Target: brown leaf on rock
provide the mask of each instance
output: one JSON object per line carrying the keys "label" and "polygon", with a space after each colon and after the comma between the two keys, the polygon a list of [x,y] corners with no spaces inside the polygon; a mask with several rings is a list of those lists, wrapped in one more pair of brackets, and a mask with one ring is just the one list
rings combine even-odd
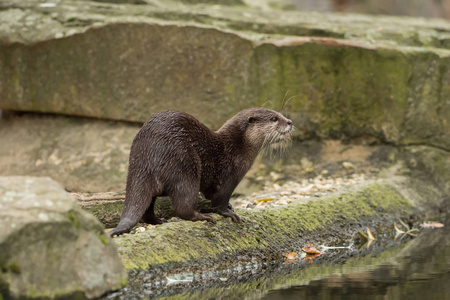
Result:
{"label": "brown leaf on rock", "polygon": [[298,258],[298,254],[294,252],[290,252],[292,253],[286,253],[285,256],[288,260],[294,260]]}
{"label": "brown leaf on rock", "polygon": [[302,248],[302,252],[303,251],[308,254],[317,254],[319,255],[324,253],[322,252],[321,252],[314,247],[313,248],[313,244],[309,244],[311,245]]}
{"label": "brown leaf on rock", "polygon": [[322,254],[318,253],[315,253],[317,254],[307,254],[306,257],[303,258],[302,261],[312,263],[313,259],[314,259],[320,255]]}
{"label": "brown leaf on rock", "polygon": [[292,264],[296,262],[298,258],[298,254],[294,252],[290,252],[292,253],[286,253],[285,256],[286,258],[285,263],[288,264]]}

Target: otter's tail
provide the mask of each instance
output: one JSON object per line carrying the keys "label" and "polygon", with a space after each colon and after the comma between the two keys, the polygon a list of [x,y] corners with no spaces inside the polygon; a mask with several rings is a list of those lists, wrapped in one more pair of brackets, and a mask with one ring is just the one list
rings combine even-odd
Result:
{"label": "otter's tail", "polygon": [[151,195],[157,194],[153,189],[154,183],[145,176],[143,177],[136,176],[132,173],[132,168],[130,167],[127,180],[127,184],[125,200],[123,211],[118,226],[108,233],[111,236],[129,232],[133,228],[149,209],[153,212],[154,203],[157,197]]}
{"label": "otter's tail", "polygon": [[117,227],[108,233],[111,237],[114,235],[119,235],[123,233],[127,233],[138,223],[139,217],[135,218],[131,218],[126,217],[122,218],[121,218],[119,223]]}
{"label": "otter's tail", "polygon": [[149,209],[150,205],[153,210],[153,206],[151,204],[157,197],[153,198],[153,201],[136,201],[135,199],[133,204],[126,196],[124,208],[119,223],[116,228],[109,232],[109,236],[118,235],[124,233],[128,233],[138,222],[143,216],[147,209]]}

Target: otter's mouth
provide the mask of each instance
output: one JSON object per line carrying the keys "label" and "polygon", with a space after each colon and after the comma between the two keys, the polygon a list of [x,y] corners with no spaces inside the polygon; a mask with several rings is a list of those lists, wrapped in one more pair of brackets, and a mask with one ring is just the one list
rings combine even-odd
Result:
{"label": "otter's mouth", "polygon": [[288,126],[283,130],[282,129],[281,134],[285,136],[290,136],[291,132],[292,132],[293,128],[292,126]]}
{"label": "otter's mouth", "polygon": [[282,141],[289,140],[291,137],[292,127],[288,127],[288,128],[282,131],[281,132],[280,130],[275,138],[272,142],[273,143],[284,142]]}

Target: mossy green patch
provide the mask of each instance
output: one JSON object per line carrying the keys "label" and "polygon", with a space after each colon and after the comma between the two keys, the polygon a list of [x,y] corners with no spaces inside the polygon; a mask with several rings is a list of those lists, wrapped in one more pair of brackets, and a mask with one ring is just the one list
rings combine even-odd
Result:
{"label": "mossy green patch", "polygon": [[13,262],[9,264],[9,269],[12,273],[19,274],[20,274],[21,270],[20,266],[19,265],[17,262]]}
{"label": "mossy green patch", "polygon": [[[262,104],[267,100],[280,101],[287,91],[292,98],[289,102],[290,110],[294,112],[303,112],[307,114],[313,123],[318,124],[319,133],[324,136],[338,137],[347,136],[357,136],[364,133],[374,135],[389,141],[399,140],[398,134],[405,117],[409,92],[408,84],[412,70],[412,58],[398,50],[382,49],[371,49],[341,45],[332,46],[313,42],[289,47],[277,47],[269,43],[257,47],[255,51],[257,58],[256,62],[261,85],[259,98]],[[301,120],[293,120],[297,124],[301,127]]]}
{"label": "mossy green patch", "polygon": [[188,222],[184,221],[164,224],[140,234],[121,236],[113,240],[118,244],[123,264],[128,269],[146,269],[151,266],[169,264],[184,264],[192,260],[213,260],[225,255],[255,251],[265,253],[291,243],[302,241],[307,237],[313,239],[314,232],[330,230],[337,224],[349,224],[369,219],[375,219],[392,215],[396,217],[408,216],[413,212],[414,206],[409,200],[405,198],[393,187],[385,182],[372,182],[352,191],[302,204],[289,205],[285,207],[251,211],[243,210],[237,210],[244,224],[236,224],[227,219],[214,215],[218,222],[214,224],[206,222]]}
{"label": "mossy green patch", "polygon": [[80,223],[77,216],[73,211],[69,211],[67,214],[67,217],[70,222],[73,226],[78,227],[80,226]]}
{"label": "mossy green patch", "polygon": [[[9,299],[9,284],[3,280],[2,279],[0,275],[0,300],[7,299]],[[4,297],[6,298],[3,298]]]}
{"label": "mossy green patch", "polygon": [[109,243],[108,239],[106,235],[107,234],[98,234],[97,236],[101,242],[105,245],[108,245]]}
{"label": "mossy green patch", "polygon": [[105,227],[109,228],[117,226],[124,205],[123,201],[117,201],[117,202],[99,205],[96,205],[88,207],[82,207],[86,210],[93,214],[101,223],[105,225]]}

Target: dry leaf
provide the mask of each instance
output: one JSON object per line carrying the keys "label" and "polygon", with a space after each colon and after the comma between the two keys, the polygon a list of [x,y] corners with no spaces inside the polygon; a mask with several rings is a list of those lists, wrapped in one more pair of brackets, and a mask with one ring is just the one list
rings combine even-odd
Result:
{"label": "dry leaf", "polygon": [[298,259],[298,254],[294,252],[290,252],[292,253],[286,253],[285,256],[288,260],[293,260]]}
{"label": "dry leaf", "polygon": [[269,202],[274,200],[274,198],[262,198],[264,199],[259,199],[255,201],[259,203],[262,202]]}
{"label": "dry leaf", "polygon": [[320,253],[315,253],[317,254],[309,254],[304,258],[301,260],[305,262],[308,261],[310,262],[308,263],[312,263],[313,259],[320,255]]}
{"label": "dry leaf", "polygon": [[394,221],[394,227],[397,233],[398,234],[405,233],[405,231],[401,230],[398,228],[396,223]]}
{"label": "dry leaf", "polygon": [[362,231],[358,231],[359,234],[365,238],[368,239],[368,236],[364,233]]}
{"label": "dry leaf", "polygon": [[375,240],[375,239],[372,234],[369,228],[368,227],[366,228],[368,236],[368,240]]}
{"label": "dry leaf", "polygon": [[311,245],[302,248],[302,252],[303,251],[308,254],[321,254],[324,252],[321,252],[315,248],[314,249],[313,244],[309,244]]}
{"label": "dry leaf", "polygon": [[440,228],[444,227],[444,224],[437,222],[425,222],[422,224],[423,228]]}

